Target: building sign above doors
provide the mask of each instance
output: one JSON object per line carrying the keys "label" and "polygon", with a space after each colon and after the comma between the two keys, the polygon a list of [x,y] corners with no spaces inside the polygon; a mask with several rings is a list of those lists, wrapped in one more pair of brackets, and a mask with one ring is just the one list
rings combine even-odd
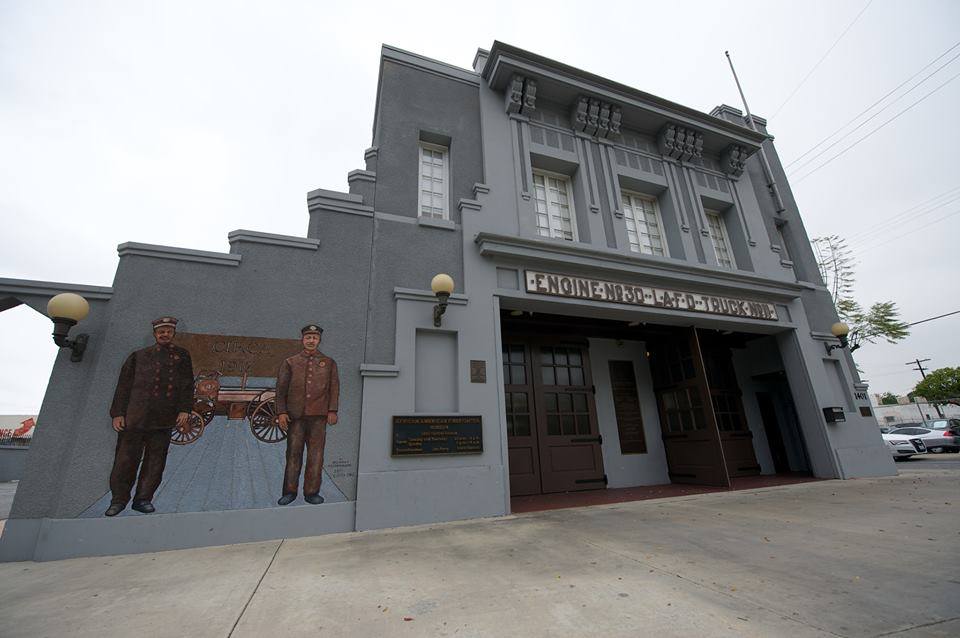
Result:
{"label": "building sign above doors", "polygon": [[609,281],[525,270],[526,290],[530,293],[661,308],[673,310],[692,311],[774,321],[778,320],[777,310],[773,304],[735,297],[703,294]]}

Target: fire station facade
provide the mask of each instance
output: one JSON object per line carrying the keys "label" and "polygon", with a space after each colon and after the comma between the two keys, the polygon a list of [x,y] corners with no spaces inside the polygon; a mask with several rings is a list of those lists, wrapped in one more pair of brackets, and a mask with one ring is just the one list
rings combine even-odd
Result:
{"label": "fire station facade", "polygon": [[[125,243],[113,287],[73,287],[91,302],[89,354],[78,364],[62,353],[53,371],[30,461],[0,548],[8,559],[138,551],[395,526],[508,514],[513,496],[672,483],[727,486],[738,477],[789,472],[838,479],[896,473],[878,433],[866,391],[846,350],[834,348],[830,327],[837,319],[772,140],[761,117],[752,129],[739,110],[721,105],[709,115],[496,41],[466,70],[387,46],[382,51],[372,144],[364,153],[365,167],[348,173],[349,193],[318,190],[308,194],[309,225],[305,238],[242,230],[231,232],[229,254]],[[83,515],[103,492],[112,434],[102,415],[125,352],[142,343],[142,326],[165,312],[180,317],[193,333],[297,338],[300,325],[317,321],[324,327],[322,350],[337,361],[341,378],[339,424],[329,429],[325,468],[343,499],[318,506],[232,508],[208,496],[203,507],[111,520]],[[69,288],[55,284],[3,280],[0,297],[40,309],[49,295]],[[437,322],[431,278],[447,272],[456,286]],[[242,309],[246,291],[264,291],[263,308],[283,306],[286,313]],[[160,276],[167,283],[156,296],[144,293],[144,281]]]}

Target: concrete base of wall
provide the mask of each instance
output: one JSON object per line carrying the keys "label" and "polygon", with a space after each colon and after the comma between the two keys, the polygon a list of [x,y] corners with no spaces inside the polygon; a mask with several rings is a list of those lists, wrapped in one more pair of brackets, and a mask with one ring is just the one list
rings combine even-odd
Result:
{"label": "concrete base of wall", "polygon": [[319,505],[291,506],[280,508],[165,514],[93,519],[12,519],[7,521],[0,544],[0,562],[31,560],[42,561],[81,557],[141,553],[319,535],[354,531],[355,507],[354,501]]}
{"label": "concrete base of wall", "polygon": [[26,465],[26,460],[29,449],[28,447],[12,446],[0,446],[0,482],[19,480],[23,478]]}
{"label": "concrete base of wall", "polygon": [[357,531],[484,517],[505,515],[503,471],[501,466],[477,466],[437,469],[359,473],[356,524]]}
{"label": "concrete base of wall", "polygon": [[845,479],[878,477],[883,476],[894,476],[898,474],[894,461],[887,447],[881,444],[875,446],[842,448],[835,450],[842,473],[841,478]]}

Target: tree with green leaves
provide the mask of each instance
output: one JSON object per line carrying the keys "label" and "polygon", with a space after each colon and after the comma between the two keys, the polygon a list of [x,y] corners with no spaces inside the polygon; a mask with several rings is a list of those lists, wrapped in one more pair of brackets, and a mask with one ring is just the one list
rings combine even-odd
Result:
{"label": "tree with green leaves", "polygon": [[880,395],[879,402],[882,405],[898,405],[898,396],[890,392],[886,392]]}
{"label": "tree with green leaves", "polygon": [[916,385],[912,394],[916,396],[921,396],[931,402],[953,402],[960,399],[960,367],[935,369]]}
{"label": "tree with green leaves", "polygon": [[881,338],[890,343],[896,343],[909,335],[908,324],[902,320],[895,302],[887,301],[873,303],[866,311],[854,298],[855,269],[856,263],[844,238],[834,235],[815,238],[811,241],[821,276],[833,299],[839,318],[849,326],[850,330],[848,337],[850,352],[854,351],[865,343],[872,343]]}

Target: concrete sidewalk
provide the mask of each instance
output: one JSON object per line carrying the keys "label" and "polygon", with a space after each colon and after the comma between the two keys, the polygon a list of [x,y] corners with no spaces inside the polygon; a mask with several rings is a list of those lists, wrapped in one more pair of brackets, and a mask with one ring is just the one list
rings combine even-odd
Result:
{"label": "concrete sidewalk", "polygon": [[958,470],[903,470],[900,477],[817,483],[563,510],[414,528],[128,556],[0,565],[0,635],[7,636],[338,636],[792,636],[960,636]]}

